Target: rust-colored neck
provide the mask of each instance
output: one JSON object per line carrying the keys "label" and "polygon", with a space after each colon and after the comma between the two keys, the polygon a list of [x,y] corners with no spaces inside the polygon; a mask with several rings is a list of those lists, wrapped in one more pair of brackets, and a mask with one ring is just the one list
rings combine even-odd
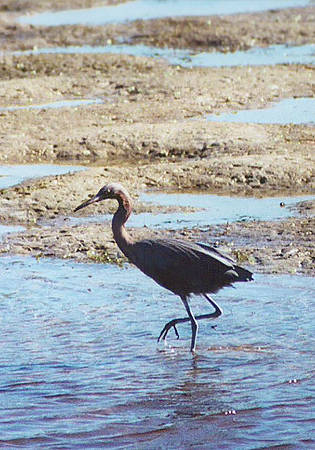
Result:
{"label": "rust-colored neck", "polygon": [[132,207],[131,200],[128,194],[120,192],[116,198],[119,204],[119,206],[113,218],[112,223],[112,229],[115,241],[122,252],[129,258],[130,256],[130,248],[133,243],[133,241],[131,237],[128,233],[124,225],[128,219],[132,211]]}

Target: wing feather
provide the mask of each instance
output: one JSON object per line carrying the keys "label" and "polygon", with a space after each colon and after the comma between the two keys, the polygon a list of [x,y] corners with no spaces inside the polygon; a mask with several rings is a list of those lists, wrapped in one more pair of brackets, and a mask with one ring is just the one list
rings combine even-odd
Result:
{"label": "wing feather", "polygon": [[233,281],[226,273],[234,268],[231,260],[210,247],[208,248],[189,242],[172,239],[155,239],[153,240],[144,240],[135,243],[131,259],[134,264],[147,275],[153,278],[157,283],[178,294],[183,294],[207,292],[215,292],[222,287],[236,281],[237,273]]}

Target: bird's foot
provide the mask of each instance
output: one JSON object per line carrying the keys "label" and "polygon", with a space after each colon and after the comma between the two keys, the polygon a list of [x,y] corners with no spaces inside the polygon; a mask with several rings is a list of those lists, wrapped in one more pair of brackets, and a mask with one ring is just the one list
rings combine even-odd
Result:
{"label": "bird's foot", "polygon": [[158,343],[161,339],[164,340],[165,340],[168,333],[171,328],[174,328],[174,331],[176,335],[177,339],[179,339],[179,334],[176,325],[177,322],[176,319],[173,319],[165,325],[159,336],[158,341]]}

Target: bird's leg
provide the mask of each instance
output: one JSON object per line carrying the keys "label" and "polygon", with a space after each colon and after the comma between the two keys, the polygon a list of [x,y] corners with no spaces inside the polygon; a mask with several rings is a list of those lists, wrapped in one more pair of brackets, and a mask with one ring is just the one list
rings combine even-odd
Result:
{"label": "bird's leg", "polygon": [[176,325],[177,324],[173,324],[174,331],[177,338],[178,339],[179,339],[179,335]]}
{"label": "bird's leg", "polygon": [[[191,348],[191,352],[195,351],[196,338],[198,329],[198,325],[196,319],[193,314],[189,306],[186,296],[181,296],[181,298],[183,302],[189,317],[183,318],[174,319],[167,323],[164,327],[158,339],[158,343],[162,337],[164,341],[169,330],[173,327],[176,334],[177,338],[179,338],[179,335],[176,326],[178,323],[182,323],[190,321],[191,322],[192,332]],[[199,318],[204,318],[201,316],[199,316]]]}
{"label": "bird's leg", "polygon": [[174,319],[168,322],[164,327],[159,336],[158,341],[159,342],[162,338],[164,341],[169,331],[173,326],[177,339],[179,339],[179,334],[176,327],[176,324],[190,321],[189,317],[185,318],[182,318]]}
{"label": "bird's leg", "polygon": [[[164,327],[159,336],[158,341],[158,343],[161,339],[165,340],[169,330],[173,327],[178,340],[179,336],[176,326],[179,323],[184,323],[190,321],[190,317],[185,317],[187,318],[182,318],[174,319],[168,322]],[[221,308],[215,303],[213,299],[207,295],[203,294],[204,296],[211,304],[215,309],[215,312],[207,314],[204,314],[196,316],[195,317],[196,320],[209,319],[215,318],[220,316],[223,312]]]}
{"label": "bird's leg", "polygon": [[[211,297],[206,294],[203,294],[207,301],[209,301],[214,308],[215,308],[215,312],[210,314],[205,315],[204,314],[202,318],[211,318],[220,317],[218,316],[222,315],[223,311],[214,301]],[[198,316],[200,317],[196,317],[197,319],[202,317]]]}
{"label": "bird's leg", "polygon": [[196,340],[198,329],[198,324],[191,310],[186,296],[181,296],[181,299],[185,307],[191,323],[192,332],[191,347],[191,352],[194,352],[196,347]]}

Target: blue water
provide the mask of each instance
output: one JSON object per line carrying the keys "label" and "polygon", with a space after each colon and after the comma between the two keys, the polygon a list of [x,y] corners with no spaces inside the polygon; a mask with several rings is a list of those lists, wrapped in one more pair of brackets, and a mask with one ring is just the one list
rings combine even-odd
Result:
{"label": "blue water", "polygon": [[38,164],[28,165],[0,165],[0,189],[7,188],[19,184],[28,179],[54,175],[61,175],[86,169],[82,166],[62,165]]}
{"label": "blue water", "polygon": [[40,26],[53,26],[83,24],[88,25],[98,25],[131,21],[139,19],[147,20],[167,17],[221,15],[250,12],[256,12],[271,9],[277,9],[293,7],[302,7],[309,4],[309,0],[261,0],[257,1],[247,0],[226,0],[222,1],[212,0],[194,0],[193,2],[188,0],[136,0],[113,6],[107,6],[94,8],[41,13],[29,16],[24,16],[19,19],[20,23],[30,24]]}
{"label": "blue water", "polygon": [[[151,228],[163,228],[180,229],[184,227],[189,228],[197,227],[202,228],[211,225],[222,224],[240,221],[268,220],[271,221],[288,218],[299,214],[293,207],[297,202],[315,199],[315,196],[281,197],[252,198],[250,197],[233,197],[204,194],[190,194],[178,193],[174,194],[158,193],[145,193],[140,196],[141,201],[163,206],[180,206],[198,209],[193,212],[175,212],[154,214],[148,213],[133,214],[128,221],[128,226],[139,227],[147,226]],[[100,216],[93,216],[93,207],[89,207],[90,215],[88,218],[76,217],[71,217],[69,224],[78,224],[86,222],[105,221],[110,221],[112,217],[111,213]],[[284,207],[279,206],[281,202],[285,203]]]}
{"label": "blue water", "polygon": [[206,116],[207,120],[211,121],[220,122],[267,123],[274,124],[315,124],[315,98],[294,98],[292,99],[284,99],[268,108],[253,110],[244,110],[216,115],[214,114]]}
{"label": "blue water", "polygon": [[77,47],[73,46],[67,47],[45,48],[30,50],[13,52],[14,55],[59,54],[126,54],[134,56],[161,58],[167,60],[170,64],[177,65],[184,67],[211,67],[261,65],[286,64],[315,64],[315,45],[293,46],[279,45],[275,45],[264,48],[255,48],[245,51],[227,52],[229,53],[215,52],[209,53],[205,52],[194,54],[190,49],[181,50],[164,48],[162,49],[139,44],[141,45],[127,45],[85,46]]}
{"label": "blue water", "polygon": [[104,102],[100,99],[79,99],[75,100],[65,100],[47,103],[48,104],[36,104],[24,105],[14,106],[0,107],[0,111],[14,111],[24,109],[32,110],[33,109],[56,109],[70,107],[87,106],[95,104],[100,104]]}
{"label": "blue water", "polygon": [[[250,449],[283,445],[290,449],[313,448],[315,442],[312,419],[314,359],[314,304],[315,292],[313,279],[301,276],[283,276],[255,275],[255,282],[239,284],[236,289],[226,289],[216,295],[216,299],[225,314],[216,321],[201,321],[195,358],[189,352],[190,324],[179,325],[180,340],[176,340],[171,332],[166,345],[157,343],[156,339],[165,321],[186,315],[179,299],[130,266],[123,268],[108,265],[80,264],[69,261],[15,257],[1,257],[0,262],[2,277],[0,288],[1,351],[0,356],[0,444],[16,448],[189,448]],[[209,311],[205,299],[192,299],[192,310]]]}
{"label": "blue water", "polygon": [[20,232],[25,230],[25,228],[21,226],[17,226],[5,225],[0,224],[0,240],[2,236],[9,233]]}
{"label": "blue water", "polygon": [[[53,175],[60,175],[81,170],[85,170],[85,167],[79,166],[60,165],[38,164],[32,165],[0,165],[0,189],[5,189],[21,183],[27,179],[36,178]],[[0,224],[0,238],[7,233],[24,231],[24,227],[18,226],[4,225]]]}
{"label": "blue water", "polygon": [[253,48],[246,51],[238,51],[231,53],[222,53],[218,52],[212,53],[201,53],[192,56],[181,63],[176,63],[186,67],[212,67],[235,66],[250,66],[285,64],[315,64],[315,45],[309,44],[311,45],[297,46],[277,45],[261,48]]}

